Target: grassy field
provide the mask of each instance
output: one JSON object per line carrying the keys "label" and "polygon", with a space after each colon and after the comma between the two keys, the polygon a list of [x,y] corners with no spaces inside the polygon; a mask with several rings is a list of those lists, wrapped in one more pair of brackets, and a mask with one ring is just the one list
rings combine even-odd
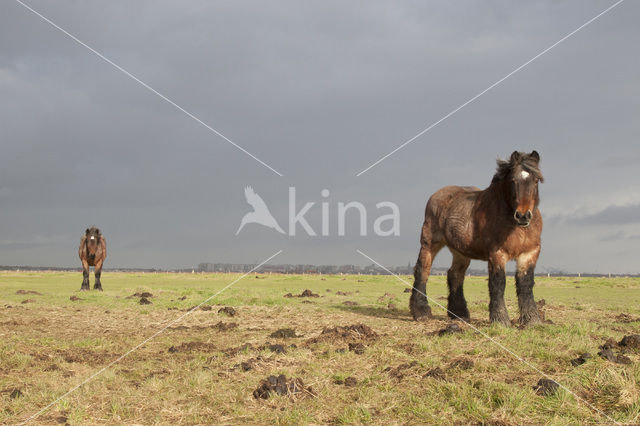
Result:
{"label": "grassy field", "polygon": [[[385,424],[598,424],[612,421],[587,405],[591,405],[621,423],[640,424],[640,352],[631,350],[625,354],[633,362],[627,366],[602,359],[597,354],[605,340],[640,333],[640,280],[620,278],[538,278],[535,298],[547,300],[543,309],[548,323],[526,329],[493,327],[488,324],[488,294],[486,278],[467,278],[465,289],[473,325],[578,395],[583,401],[562,388],[550,396],[539,396],[532,388],[543,376],[463,323],[461,332],[439,336],[436,332],[451,323],[443,310],[432,304],[435,318],[422,324],[410,320],[405,286],[394,277],[249,275],[169,328],[31,420],[35,424],[271,423],[286,424],[364,423]],[[25,420],[240,276],[231,274],[179,274],[103,273],[104,292],[80,292],[80,273],[1,272],[0,281],[0,424],[14,424]],[[265,377],[280,374],[302,380],[309,391],[256,399],[253,393]],[[428,293],[437,303],[446,304],[445,277],[435,276],[428,285]],[[518,318],[513,279],[508,282],[507,303],[512,319]],[[297,338],[270,337],[273,332],[286,326],[295,330]],[[152,292],[151,304],[141,305],[133,293]],[[320,297],[286,298],[285,293],[299,294],[308,288]],[[586,351],[593,357],[574,368],[570,361]],[[354,331],[322,329],[359,324],[370,326]],[[217,311],[224,306],[234,307],[238,313],[232,317]]]}

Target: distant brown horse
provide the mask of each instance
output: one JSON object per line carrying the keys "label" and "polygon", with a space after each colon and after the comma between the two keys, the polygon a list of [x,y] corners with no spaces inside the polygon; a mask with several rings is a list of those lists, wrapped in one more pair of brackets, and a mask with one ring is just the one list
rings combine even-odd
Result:
{"label": "distant brown horse", "polygon": [[538,183],[544,181],[539,166],[540,157],[536,150],[529,154],[515,151],[508,161],[498,160],[497,170],[489,187],[483,190],[473,187],[447,186],[434,193],[427,203],[420,241],[421,247],[414,272],[415,279],[410,301],[410,310],[415,320],[431,317],[431,311],[426,296],[426,285],[434,257],[446,245],[454,255],[452,265],[447,274],[449,317],[469,320],[469,313],[463,293],[463,283],[465,274],[471,259],[488,260],[489,282],[489,314],[491,322],[511,325],[504,300],[504,294],[506,282],[505,266],[508,261],[516,259],[516,286],[521,324],[537,323],[541,320],[533,297],[534,271],[541,245],[542,218],[538,206],[539,202]]}
{"label": "distant brown horse", "polygon": [[89,278],[90,266],[94,266],[95,281],[94,286],[94,290],[98,290],[102,291],[102,288],[100,279],[102,267],[107,254],[106,247],[106,240],[97,227],[92,227],[87,229],[81,239],[79,250],[79,256],[81,260],[83,268],[83,281],[81,286],[81,290],[90,290]]}

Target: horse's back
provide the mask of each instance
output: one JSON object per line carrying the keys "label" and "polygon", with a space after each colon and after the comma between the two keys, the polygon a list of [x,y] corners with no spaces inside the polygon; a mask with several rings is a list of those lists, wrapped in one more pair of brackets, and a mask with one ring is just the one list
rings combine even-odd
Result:
{"label": "horse's back", "polygon": [[441,216],[453,208],[455,210],[457,205],[465,204],[469,201],[473,202],[478,194],[481,190],[479,188],[470,186],[446,186],[436,191],[429,199],[426,209],[426,215]]}

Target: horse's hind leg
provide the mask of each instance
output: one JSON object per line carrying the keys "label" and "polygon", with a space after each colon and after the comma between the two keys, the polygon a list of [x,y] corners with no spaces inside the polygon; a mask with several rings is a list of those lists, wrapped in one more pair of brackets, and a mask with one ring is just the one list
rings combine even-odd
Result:
{"label": "horse's hind leg", "polygon": [[457,252],[452,250],[453,258],[452,265],[447,274],[447,282],[449,290],[448,303],[448,316],[453,319],[460,319],[465,321],[469,321],[469,313],[463,291],[464,276],[471,260],[467,257]]}
{"label": "horse's hind leg", "polygon": [[426,223],[423,227],[421,238],[421,247],[417,261],[414,270],[414,283],[410,300],[410,310],[412,315],[415,320],[419,320],[432,317],[431,312],[426,295],[426,285],[430,272],[432,263],[435,256],[442,247],[442,243],[435,243],[431,240],[431,236]]}

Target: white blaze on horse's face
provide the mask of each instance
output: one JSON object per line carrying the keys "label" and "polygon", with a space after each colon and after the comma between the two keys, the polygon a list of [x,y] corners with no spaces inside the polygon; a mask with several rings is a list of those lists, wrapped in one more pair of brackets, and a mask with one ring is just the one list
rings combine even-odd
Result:
{"label": "white blaze on horse's face", "polygon": [[527,179],[530,175],[528,172],[523,170],[520,175],[523,180]]}
{"label": "white blaze on horse's face", "polygon": [[92,235],[90,238],[92,240],[96,239],[94,238],[96,237]]}

